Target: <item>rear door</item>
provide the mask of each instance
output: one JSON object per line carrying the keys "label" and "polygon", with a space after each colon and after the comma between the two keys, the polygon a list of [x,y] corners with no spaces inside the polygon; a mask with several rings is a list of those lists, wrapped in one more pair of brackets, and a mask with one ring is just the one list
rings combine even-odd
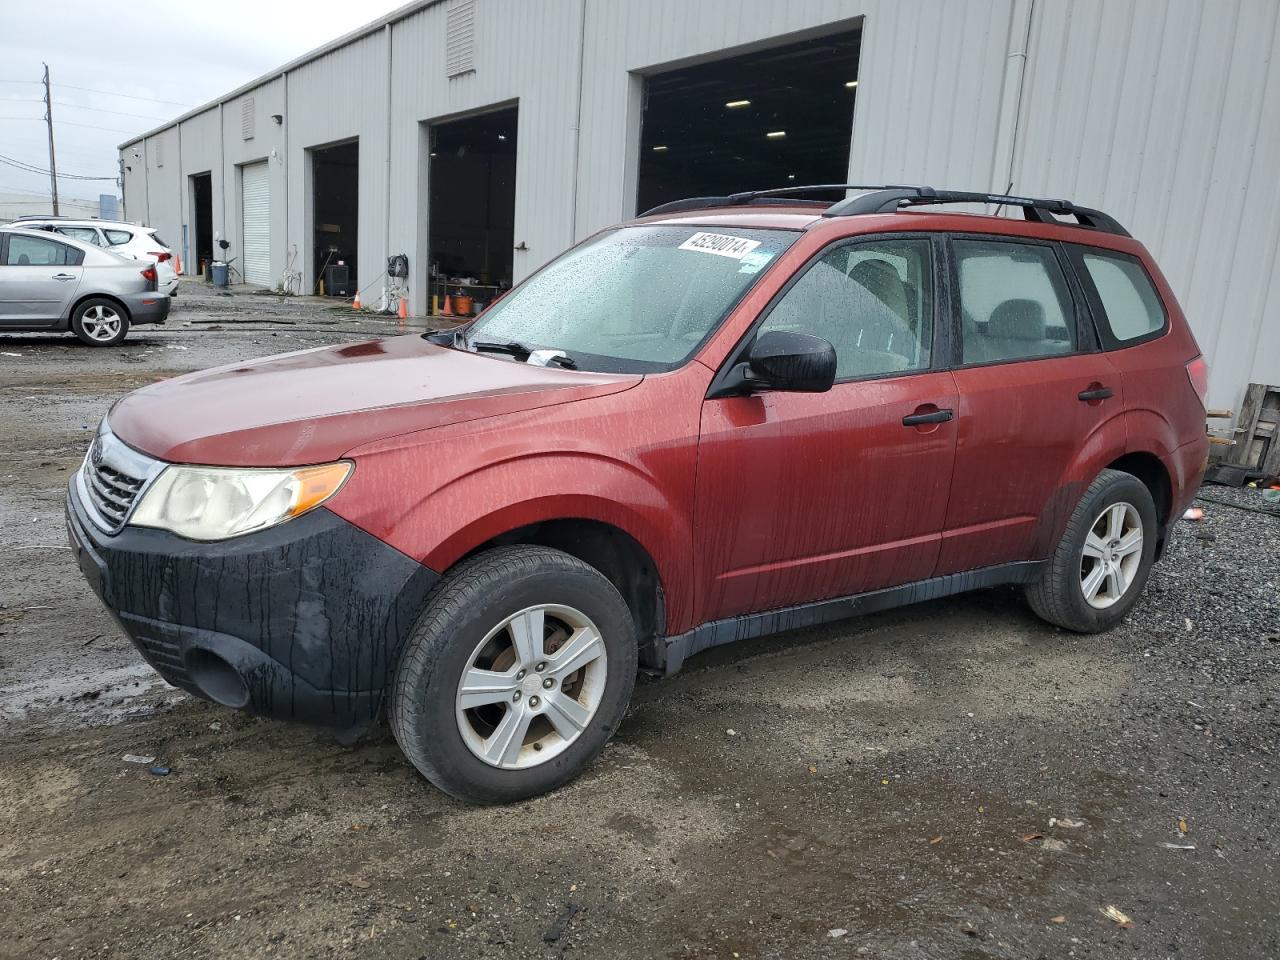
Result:
{"label": "rear door", "polygon": [[937,559],[954,451],[956,389],[946,365],[946,341],[935,341],[942,243],[919,235],[862,239],[832,245],[806,266],[766,309],[751,337],[768,330],[792,330],[826,338],[837,350],[837,380],[830,391],[816,394],[773,391],[708,399],[703,403],[696,491],[695,522],[702,618],[710,620],[869,591],[929,577]]}
{"label": "rear door", "polygon": [[954,374],[959,396],[955,471],[937,570],[938,575],[1045,557],[1053,545],[1044,541],[1074,507],[1083,490],[1063,482],[1068,468],[1103,421],[1121,413],[1121,386],[1117,372],[1099,345],[1083,297],[1058,244],[992,236],[955,236],[951,242],[951,272],[956,296]]}
{"label": "rear door", "polygon": [[83,252],[49,237],[8,233],[0,259],[0,325],[52,324],[64,315],[81,281]]}

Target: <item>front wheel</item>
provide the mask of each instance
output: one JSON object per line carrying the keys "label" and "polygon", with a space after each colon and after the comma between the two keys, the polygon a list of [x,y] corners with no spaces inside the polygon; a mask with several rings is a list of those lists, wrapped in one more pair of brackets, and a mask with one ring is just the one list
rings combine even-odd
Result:
{"label": "front wheel", "polygon": [[1076,632],[1089,633],[1109,629],[1121,620],[1139,598],[1148,578],[1156,549],[1157,521],[1153,499],[1146,485],[1131,474],[1105,468],[1085,492],[1070,519],[1062,537],[1039,580],[1027,587],[1027,598],[1035,613],[1049,622]]}
{"label": "front wheel", "polygon": [[393,733],[406,756],[429,781],[460,800],[483,803],[511,802],[549,791],[577,776],[595,758],[621,722],[634,687],[637,655],[634,625],[629,610],[615,587],[597,570],[566,553],[549,548],[525,545],[489,550],[460,565],[438,585],[405,645],[392,690],[389,711]]}
{"label": "front wheel", "polygon": [[113,346],[123,341],[129,329],[129,321],[127,313],[119,304],[104,298],[90,298],[79,305],[73,314],[71,321],[72,332],[85,344],[97,347]]}

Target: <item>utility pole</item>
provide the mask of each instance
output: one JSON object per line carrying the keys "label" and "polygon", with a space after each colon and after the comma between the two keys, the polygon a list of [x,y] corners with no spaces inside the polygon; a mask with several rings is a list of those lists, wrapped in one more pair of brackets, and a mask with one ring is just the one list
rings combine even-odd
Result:
{"label": "utility pole", "polygon": [[48,65],[44,63],[44,72],[43,81],[45,92],[46,118],[47,123],[50,173],[53,214],[59,216],[59,207],[55,153],[52,114],[52,103]]}

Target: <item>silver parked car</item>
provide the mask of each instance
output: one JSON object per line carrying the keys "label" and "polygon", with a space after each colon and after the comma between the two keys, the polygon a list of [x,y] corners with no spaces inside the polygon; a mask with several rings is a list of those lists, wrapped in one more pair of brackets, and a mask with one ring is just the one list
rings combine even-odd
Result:
{"label": "silver parked car", "polygon": [[70,331],[90,346],[111,346],[123,341],[131,324],[163,323],[170,309],[170,298],[158,291],[156,263],[125,258],[89,243],[62,236],[54,237],[47,232],[0,227],[0,333],[19,331]]}

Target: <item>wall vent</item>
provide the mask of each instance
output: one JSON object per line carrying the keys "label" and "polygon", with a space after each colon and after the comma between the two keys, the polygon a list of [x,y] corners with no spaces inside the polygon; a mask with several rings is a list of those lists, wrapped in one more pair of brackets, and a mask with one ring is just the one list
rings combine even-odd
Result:
{"label": "wall vent", "polygon": [[243,140],[249,140],[254,138],[255,122],[255,99],[252,97],[247,97],[242,101],[241,108],[241,132]]}
{"label": "wall vent", "polygon": [[449,79],[475,71],[474,53],[475,41],[475,0],[456,0],[447,12],[446,33],[446,70]]}

